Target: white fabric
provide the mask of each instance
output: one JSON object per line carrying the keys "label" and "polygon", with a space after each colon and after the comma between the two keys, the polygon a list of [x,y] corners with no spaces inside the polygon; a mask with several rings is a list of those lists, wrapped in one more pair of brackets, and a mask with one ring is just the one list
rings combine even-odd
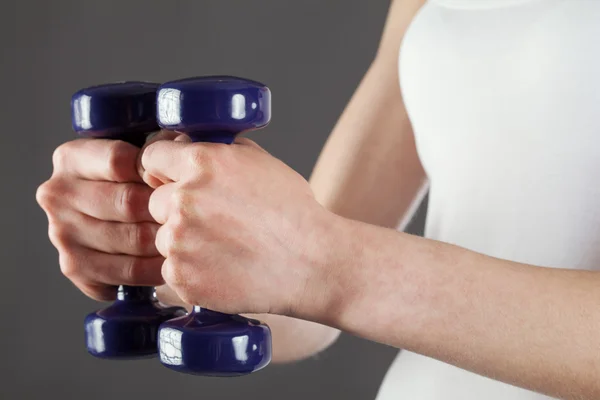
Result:
{"label": "white fabric", "polygon": [[[600,101],[600,0],[432,0],[423,7],[411,24],[401,47],[399,67],[402,94],[415,131],[418,152],[431,181],[426,236],[500,258],[549,267],[596,269],[600,266]],[[379,400],[403,399],[418,400],[542,400],[548,397],[485,378],[444,363],[402,350],[389,370],[378,396]]]}

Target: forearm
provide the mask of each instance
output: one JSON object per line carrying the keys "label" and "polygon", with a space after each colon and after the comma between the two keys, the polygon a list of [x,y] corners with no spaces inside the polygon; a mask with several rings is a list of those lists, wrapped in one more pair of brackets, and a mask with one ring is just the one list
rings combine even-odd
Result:
{"label": "forearm", "polygon": [[268,324],[272,333],[272,342],[273,350],[272,361],[275,363],[287,363],[302,360],[310,357],[321,352],[330,346],[338,338],[340,331],[332,327],[314,322],[298,319],[280,315],[268,314],[251,314],[247,316],[263,321]]}
{"label": "forearm", "polygon": [[320,321],[366,338],[426,355],[498,380],[568,399],[600,399],[600,272],[535,267],[489,257],[455,246],[345,219],[332,235],[336,244],[330,243],[330,265],[341,273],[329,278],[331,291],[328,304],[319,304],[319,310],[327,310]]}
{"label": "forearm", "polygon": [[[409,219],[415,205],[419,204],[426,182],[425,175],[417,156],[411,127],[405,112],[397,83],[397,75],[394,65],[387,65],[378,59],[373,62],[332,132],[313,171],[310,182],[315,197],[324,207],[338,215],[384,226],[396,226]],[[289,362],[306,358],[323,350],[333,343],[339,335],[339,330],[328,326],[284,316],[260,314],[252,316],[269,324],[273,335],[273,362]],[[177,304],[181,300],[166,287],[162,287],[158,292],[161,299],[169,304]]]}
{"label": "forearm", "polygon": [[[378,54],[365,75],[330,135],[321,153],[310,179],[312,190],[319,203],[337,215],[373,224],[403,229],[416,209],[426,191],[427,183],[426,176],[418,157],[411,125],[405,110],[398,83],[397,52],[403,32],[423,0],[416,0],[392,6]],[[330,327],[292,318],[274,315],[261,315],[256,318],[266,321],[272,327],[274,344],[274,361],[290,361],[305,358],[326,348],[339,336],[339,330]]]}
{"label": "forearm", "polygon": [[[402,100],[398,79],[397,59],[400,43],[410,22],[425,0],[392,1],[376,56],[328,138],[313,171],[310,182],[315,197],[325,208],[341,216],[378,225],[403,228],[407,223],[419,204],[426,190],[426,177],[417,154],[412,129]],[[324,349],[334,342],[339,335],[339,330],[327,326],[277,315],[261,315],[257,318],[267,321],[272,328],[274,344],[274,361],[291,361],[307,357]]]}
{"label": "forearm", "polygon": [[[375,60],[329,138],[310,179],[311,186],[318,201],[327,209],[341,216],[378,225],[403,227],[408,221],[422,198],[426,184],[425,174],[417,157],[413,134],[396,85],[396,71],[377,60]],[[331,327],[277,315],[261,315],[256,317],[267,322],[272,329],[274,362],[286,362],[306,358],[323,350],[332,344],[339,335],[339,331]],[[389,91],[390,84],[397,89]]]}
{"label": "forearm", "polygon": [[[371,223],[392,226],[410,218],[410,205],[419,201],[418,191],[425,185],[424,174],[417,159],[411,132],[403,134],[397,130],[410,129],[398,91],[386,95],[388,88],[384,88],[386,77],[393,79],[394,72],[386,71],[383,64],[375,60],[356,91],[329,137],[311,176],[310,183],[316,198],[324,207],[338,215]],[[324,350],[338,338],[340,331],[325,325],[278,315],[257,315],[253,317],[268,322],[273,334],[273,361],[286,362],[303,359]],[[388,193],[375,195],[374,185],[387,189]],[[396,153],[402,153],[402,146],[410,150],[403,152],[411,156],[404,158],[398,157]],[[397,179],[397,170],[406,172],[404,181]],[[392,115],[384,115],[390,108],[398,111]]]}
{"label": "forearm", "polygon": [[397,74],[397,65],[382,57],[374,61],[326,143],[310,179],[310,183],[316,198],[324,207],[338,215],[380,226],[403,228],[422,198],[427,186],[426,175],[418,157],[412,128],[406,112],[400,92]]}

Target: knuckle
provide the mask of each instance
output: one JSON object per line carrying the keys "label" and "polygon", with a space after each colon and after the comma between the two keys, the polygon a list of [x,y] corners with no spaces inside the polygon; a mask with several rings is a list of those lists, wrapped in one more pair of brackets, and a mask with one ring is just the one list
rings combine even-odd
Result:
{"label": "knuckle", "polygon": [[68,233],[66,228],[61,224],[50,222],[48,230],[48,235],[51,242],[55,247],[59,249],[63,249],[67,247],[68,237]]}
{"label": "knuckle", "polygon": [[123,277],[126,283],[134,284],[140,282],[143,277],[145,265],[143,259],[139,257],[130,257],[129,261],[125,264],[123,273],[124,275]]}
{"label": "knuckle", "polygon": [[137,253],[147,253],[153,249],[156,238],[156,231],[154,225],[151,223],[140,223],[136,224],[132,224],[130,230],[129,235],[129,239],[131,247],[136,250]]}
{"label": "knuckle", "polygon": [[214,158],[212,154],[213,153],[212,148],[210,152],[205,148],[201,146],[191,146],[187,151],[186,155],[188,162],[191,166],[195,174],[202,177],[201,181],[205,182],[209,180],[213,177],[214,173]]}
{"label": "knuckle", "polygon": [[56,198],[56,193],[53,187],[52,181],[49,180],[41,184],[38,188],[36,192],[36,200],[40,206],[46,210],[52,208],[55,202]]}
{"label": "knuckle", "polygon": [[115,198],[116,202],[115,206],[120,214],[128,221],[134,220],[138,214],[139,209],[142,205],[140,201],[140,197],[137,192],[135,185],[123,184],[119,185],[119,189],[117,194]]}
{"label": "knuckle", "polygon": [[55,169],[59,169],[66,165],[68,159],[71,152],[71,147],[73,146],[72,142],[68,142],[61,145],[55,149],[53,153],[52,158],[53,165]]}
{"label": "knuckle", "polygon": [[166,262],[164,262],[162,269],[162,274],[163,278],[167,284],[177,290],[179,290],[184,282],[182,270],[182,263],[175,257],[169,257]]}
{"label": "knuckle", "polygon": [[161,228],[163,231],[161,236],[161,240],[160,247],[163,252],[163,254],[170,258],[176,257],[178,253],[177,248],[177,243],[184,237],[183,232],[184,228],[178,224],[170,223]]}
{"label": "knuckle", "polygon": [[172,249],[175,250],[178,244],[185,240],[187,231],[186,225],[182,222],[174,222],[169,226],[168,233],[170,238],[169,242]]}
{"label": "knuckle", "polygon": [[183,207],[185,203],[185,194],[186,193],[179,189],[174,191],[173,191],[171,195],[171,204],[174,210],[175,209],[179,209]]}
{"label": "knuckle", "polygon": [[61,273],[66,277],[71,280],[77,278],[80,274],[80,266],[78,260],[72,253],[66,252],[60,254],[59,261]]}
{"label": "knuckle", "polygon": [[171,214],[175,219],[178,226],[183,218],[184,219],[193,203],[193,199],[191,198],[191,194],[183,188],[179,188],[172,193],[171,198]]}
{"label": "knuckle", "polygon": [[189,147],[186,155],[189,163],[197,167],[203,167],[210,162],[209,154],[205,150],[202,146],[195,145]]}
{"label": "knuckle", "polygon": [[135,155],[132,151],[132,147],[125,142],[119,140],[115,140],[108,143],[107,155],[106,160],[107,166],[106,166],[108,174],[111,180],[118,182],[126,181],[128,178],[127,170],[135,167]]}
{"label": "knuckle", "polygon": [[67,191],[68,187],[63,181],[56,178],[52,178],[38,186],[36,193],[36,200],[41,207],[49,214],[53,214],[57,212],[60,203],[69,198]]}

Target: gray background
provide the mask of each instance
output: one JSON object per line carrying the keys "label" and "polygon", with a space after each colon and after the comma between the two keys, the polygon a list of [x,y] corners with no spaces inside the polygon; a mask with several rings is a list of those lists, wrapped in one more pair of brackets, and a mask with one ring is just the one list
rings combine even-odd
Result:
{"label": "gray background", "polygon": [[[0,299],[2,303],[0,399],[59,398],[111,399],[130,398],[159,399],[166,398],[233,399],[243,395],[245,399],[372,399],[397,350],[346,335],[319,357],[291,365],[271,367],[250,376],[233,379],[198,378],[175,373],[162,367],[156,359],[137,362],[111,362],[94,359],[84,351],[82,317],[101,305],[81,295],[59,272],[57,254],[47,238],[47,219],[35,202],[35,188],[51,174],[51,153],[60,143],[73,139],[69,117],[69,97],[77,89],[99,83],[124,80],[163,81],[205,74],[233,74],[264,81],[273,91],[273,121],[267,129],[252,136],[268,150],[307,177],[331,128],[374,56],[388,6],[388,1],[347,0],[175,1],[4,1],[0,6],[1,85],[0,110],[3,130],[0,134],[2,179],[0,247],[2,260]],[[411,231],[422,229],[423,209]]]}

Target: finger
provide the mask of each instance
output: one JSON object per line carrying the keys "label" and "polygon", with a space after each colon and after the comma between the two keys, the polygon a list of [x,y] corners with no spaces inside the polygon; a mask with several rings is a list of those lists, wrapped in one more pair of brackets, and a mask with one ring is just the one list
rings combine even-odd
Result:
{"label": "finger", "polygon": [[153,143],[160,140],[167,140],[171,141],[173,140],[177,140],[181,137],[188,137],[184,134],[179,132],[167,130],[162,129],[162,130],[156,132],[148,136],[144,145],[144,148]]}
{"label": "finger", "polygon": [[156,287],[156,296],[160,302],[169,305],[175,305],[185,307],[190,311],[191,311],[192,306],[184,302],[176,293],[172,288],[165,284],[161,286]]}
{"label": "finger", "polygon": [[185,294],[190,292],[189,288],[195,287],[198,282],[198,276],[193,271],[193,269],[187,268],[184,266],[189,265],[190,260],[179,257],[177,258],[172,257],[166,259],[162,265],[162,269],[161,272],[166,284],[173,288],[175,293],[184,303],[191,304],[199,304],[189,299]]}
{"label": "finger", "polygon": [[206,232],[202,226],[192,226],[188,224],[182,224],[170,221],[165,224],[160,226],[156,234],[156,239],[155,244],[157,249],[162,256],[173,261],[175,258],[179,260],[186,258],[186,262],[191,265],[196,264],[196,262],[187,258],[191,254],[195,251],[202,251],[207,249],[207,242],[203,235]]}
{"label": "finger", "polygon": [[161,140],[180,141],[185,141],[188,137],[182,133],[171,131],[165,130],[161,130],[148,136],[144,145],[138,155],[136,162],[136,168],[140,177],[141,176],[151,187],[158,187],[162,182],[150,175],[144,177],[144,171],[143,167],[141,163],[141,157],[145,149],[150,145],[156,142]]}
{"label": "finger", "polygon": [[161,268],[164,260],[161,256],[151,257],[140,257],[128,255],[117,255],[104,253],[90,249],[81,248],[76,251],[61,253],[60,258],[61,269],[64,275],[72,281],[88,284],[105,285],[157,286],[164,283],[161,273]]}
{"label": "finger", "polygon": [[145,184],[137,183],[121,183],[98,181],[77,180],[64,182],[61,186],[61,198],[71,206],[69,207],[98,220],[120,222],[154,222],[148,208],[149,200],[153,190]]}
{"label": "finger", "polygon": [[201,143],[192,144],[181,141],[160,141],[152,144],[145,149],[141,157],[144,172],[156,178],[163,183],[179,181],[184,173],[191,169],[196,170],[206,168],[208,163],[208,150],[210,146],[215,144]]}
{"label": "finger", "polygon": [[164,257],[168,259],[173,253],[176,249],[177,246],[181,245],[181,243],[177,243],[176,240],[177,239],[174,234],[175,233],[171,226],[167,225],[162,225],[158,231],[156,235],[155,245],[160,254]]}
{"label": "finger", "polygon": [[117,286],[107,285],[102,285],[92,284],[80,282],[73,282],[73,284],[87,296],[97,301],[112,301],[116,299],[117,295]]}
{"label": "finger", "polygon": [[170,184],[166,184],[155,189],[150,198],[148,205],[149,212],[153,219],[161,225],[167,222],[172,206],[173,197],[176,185],[172,183]]}
{"label": "finger", "polygon": [[156,234],[160,226],[154,222],[128,223],[102,221],[79,213],[69,225],[68,233],[71,242],[76,242],[81,246],[105,253],[114,254],[124,254],[128,255],[149,257],[161,255],[155,247]]}
{"label": "finger", "polygon": [[137,171],[135,163],[139,153],[139,149],[133,145],[119,140],[97,139],[79,139],[64,144],[57,148],[53,155],[53,161],[55,174],[62,174],[79,177],[84,179],[120,182],[142,182],[141,178]]}

